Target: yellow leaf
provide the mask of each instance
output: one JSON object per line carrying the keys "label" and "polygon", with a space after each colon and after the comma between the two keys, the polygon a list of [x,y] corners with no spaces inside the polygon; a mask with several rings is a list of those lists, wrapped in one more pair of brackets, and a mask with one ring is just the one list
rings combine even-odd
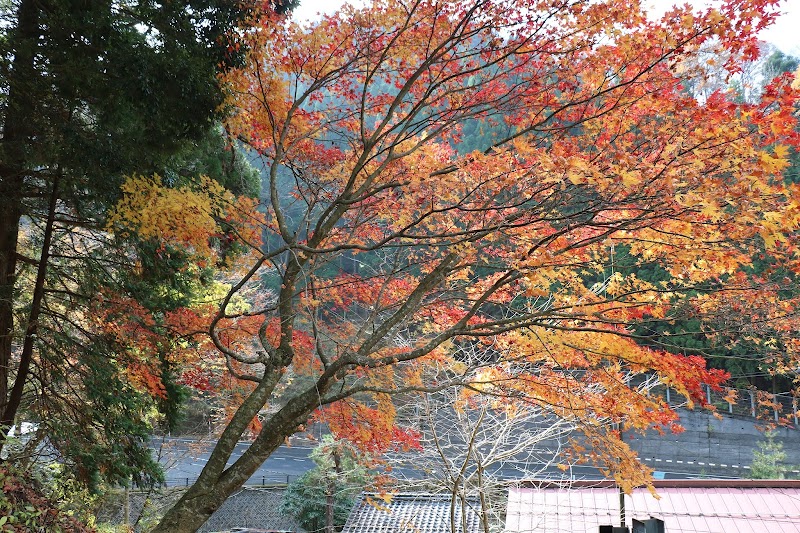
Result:
{"label": "yellow leaf", "polygon": [[585,182],[584,176],[572,170],[567,172],[567,177],[573,185],[579,185]]}
{"label": "yellow leaf", "polygon": [[623,171],[620,176],[625,187],[634,187],[638,185],[640,181],[639,178],[635,172],[627,171]]}

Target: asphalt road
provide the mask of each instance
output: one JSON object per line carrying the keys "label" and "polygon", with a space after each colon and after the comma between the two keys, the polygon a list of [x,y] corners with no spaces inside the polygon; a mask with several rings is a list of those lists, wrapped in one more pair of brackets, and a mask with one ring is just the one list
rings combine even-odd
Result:
{"label": "asphalt road", "polygon": [[[184,486],[193,483],[208,460],[214,441],[177,438],[154,439],[151,444],[154,452],[165,469],[167,486]],[[314,464],[309,456],[313,448],[307,443],[288,446],[282,446],[272,454],[248,481],[246,485],[258,485],[290,482],[312,468]],[[536,478],[564,479],[603,479],[602,475],[595,467],[587,465],[576,465],[564,471],[554,466],[541,465],[541,470]],[[651,459],[647,464],[657,470],[656,477],[662,479],[682,479],[698,477],[704,474],[703,464],[668,464],[664,462],[655,462]],[[530,465],[508,462],[492,472],[503,479],[522,479],[524,472],[531,472]],[[409,466],[395,469],[392,474],[399,478],[419,479],[425,474]],[[229,464],[239,458],[249,445],[246,441],[237,445]],[[745,473],[731,470],[730,476],[715,475],[714,477],[741,477]]]}
{"label": "asphalt road", "polygon": [[[150,444],[153,452],[165,469],[167,486],[177,486],[188,485],[196,480],[209,457],[215,441],[178,438],[154,438]],[[272,454],[248,481],[247,485],[255,485],[275,483],[285,483],[293,480],[312,468],[314,464],[309,457],[312,448],[306,444],[295,446],[282,446]],[[250,444],[246,442],[239,442],[229,462],[230,465],[239,458]]]}

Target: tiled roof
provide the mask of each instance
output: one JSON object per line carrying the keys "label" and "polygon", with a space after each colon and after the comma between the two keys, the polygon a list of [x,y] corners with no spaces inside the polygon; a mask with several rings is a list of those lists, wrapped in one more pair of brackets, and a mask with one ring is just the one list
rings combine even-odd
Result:
{"label": "tiled roof", "polygon": [[[393,495],[391,501],[387,503],[377,496],[365,494],[354,507],[349,516],[342,533],[451,533],[451,498],[447,495],[401,493]],[[466,533],[480,533],[479,517],[476,511],[478,503],[470,500],[465,513],[466,523]],[[458,533],[463,533],[461,505],[457,502],[455,516]]]}
{"label": "tiled roof", "polygon": [[223,504],[200,529],[200,533],[227,530],[236,527],[245,527],[250,528],[304,533],[305,531],[294,519],[281,512],[280,508],[285,489],[281,487],[250,487],[242,489],[227,499]]}
{"label": "tiled roof", "polygon": [[[626,523],[630,527],[632,518],[643,520],[652,517],[664,520],[666,533],[800,533],[800,482],[777,481],[707,480],[656,482],[657,499],[645,488],[638,488],[625,497]],[[506,533],[597,533],[600,525],[620,525],[619,489],[607,483],[594,483],[569,487],[550,484],[525,488],[512,488],[509,492],[506,525]]]}
{"label": "tiled roof", "polygon": [[[198,531],[202,533],[226,531],[236,528],[250,528],[269,531],[287,531],[295,533],[305,533],[304,529],[292,518],[279,511],[286,487],[276,487],[246,487],[231,495]],[[137,524],[147,499],[147,516],[160,515],[171,507],[183,493],[183,489],[171,489],[162,494],[134,491],[129,494],[130,502],[130,521]],[[125,495],[121,492],[110,492],[98,512],[98,523],[120,524],[124,523],[124,509]]]}

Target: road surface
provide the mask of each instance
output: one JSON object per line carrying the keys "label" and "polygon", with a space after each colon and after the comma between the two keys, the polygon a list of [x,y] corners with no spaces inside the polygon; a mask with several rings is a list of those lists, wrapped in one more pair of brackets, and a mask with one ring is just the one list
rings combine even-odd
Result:
{"label": "road surface", "polygon": [[[167,486],[188,486],[195,481],[208,460],[214,441],[179,438],[154,438],[151,445],[153,452],[165,468]],[[281,484],[293,481],[315,466],[309,456],[313,448],[312,444],[306,442],[289,446],[282,446],[272,454],[248,481],[247,485]],[[683,461],[679,464],[669,461],[648,458],[644,463],[656,470],[656,478],[661,479],[679,479],[696,478],[705,474],[709,465],[701,462]],[[541,465],[543,469],[537,474],[537,478],[564,479],[603,479],[602,475],[595,467],[588,465],[576,465],[564,471],[554,466],[545,467]],[[510,480],[523,478],[523,472],[531,472],[531,465],[508,462],[493,472],[502,478]],[[426,474],[407,467],[395,469],[392,474],[399,478],[419,479]],[[237,445],[229,464],[239,458],[249,445],[247,441]],[[747,477],[748,472],[731,469],[728,475],[716,475],[713,477]]]}
{"label": "road surface", "polygon": [[[196,480],[209,457],[215,441],[178,438],[154,438],[151,442],[151,449],[165,469],[167,486],[178,486],[189,485]],[[309,457],[312,447],[308,445],[298,445],[296,446],[282,446],[272,454],[248,481],[246,485],[255,485],[285,483],[296,479],[315,465]],[[239,442],[228,464],[235,462],[249,446],[249,442]]]}

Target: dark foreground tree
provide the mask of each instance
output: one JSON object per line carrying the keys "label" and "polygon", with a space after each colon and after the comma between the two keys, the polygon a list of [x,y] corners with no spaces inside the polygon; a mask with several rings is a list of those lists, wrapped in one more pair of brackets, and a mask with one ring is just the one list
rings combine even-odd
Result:
{"label": "dark foreground tree", "polygon": [[[585,444],[572,443],[576,458],[595,460],[626,489],[648,481],[647,469],[638,463],[615,429],[671,428],[676,415],[636,379],[660,380],[701,404],[703,382],[716,386],[725,374],[706,370],[703,359],[654,350],[639,343],[632,326],[644,320],[670,317],[677,302],[711,312],[726,295],[758,295],[768,321],[786,317],[786,299],[776,304],[768,286],[754,288],[738,268],[763,246],[789,269],[797,270],[796,231],[800,217],[797,191],[782,180],[788,147],[798,143],[791,76],[776,79],[758,104],[734,103],[718,92],[700,103],[682,91],[680,65],[712,38],[737,57],[758,53],[752,32],[771,20],[770,1],[730,0],[701,13],[675,8],[657,22],[649,21],[636,2],[392,0],[342,12],[305,27],[268,20],[252,32],[246,68],[226,74],[235,113],[227,129],[262,155],[270,197],[261,210],[242,211],[222,196],[210,200],[209,236],[175,230],[180,217],[153,217],[148,198],[159,197],[157,182],[133,178],[114,216],[115,231],[158,236],[159,219],[169,219],[169,236],[185,238],[187,248],[208,255],[210,234],[219,234],[230,215],[238,225],[226,233],[249,252],[230,264],[239,268],[205,324],[205,334],[186,337],[210,347],[225,375],[209,376],[231,399],[228,418],[204,471],[155,529],[159,532],[194,531],[290,435],[312,419],[325,420],[333,432],[374,453],[413,442],[416,434],[403,429],[393,403],[400,393],[460,386],[466,407],[472,394],[486,394],[501,404],[531,404],[583,431]],[[498,120],[509,134],[481,152],[458,153],[464,123]],[[616,249],[625,244],[627,257],[662,268],[670,279],[649,281],[614,269]],[[234,446],[247,431],[256,437],[247,450],[229,465]]]}
{"label": "dark foreground tree", "polygon": [[191,0],[169,3],[54,0],[17,0],[0,6],[0,327],[0,450],[8,429],[20,415],[41,422],[41,428],[88,482],[100,474],[111,480],[153,481],[159,475],[146,447],[154,402],[150,391],[130,379],[116,340],[98,329],[93,321],[91,302],[107,284],[118,291],[124,275],[138,272],[134,254],[117,248],[103,231],[105,214],[117,197],[124,174],[173,170],[177,179],[188,179],[198,158],[190,153],[192,145],[221,134],[212,127],[223,99],[217,75],[242,61],[235,31],[253,14],[244,3],[225,0]]}

